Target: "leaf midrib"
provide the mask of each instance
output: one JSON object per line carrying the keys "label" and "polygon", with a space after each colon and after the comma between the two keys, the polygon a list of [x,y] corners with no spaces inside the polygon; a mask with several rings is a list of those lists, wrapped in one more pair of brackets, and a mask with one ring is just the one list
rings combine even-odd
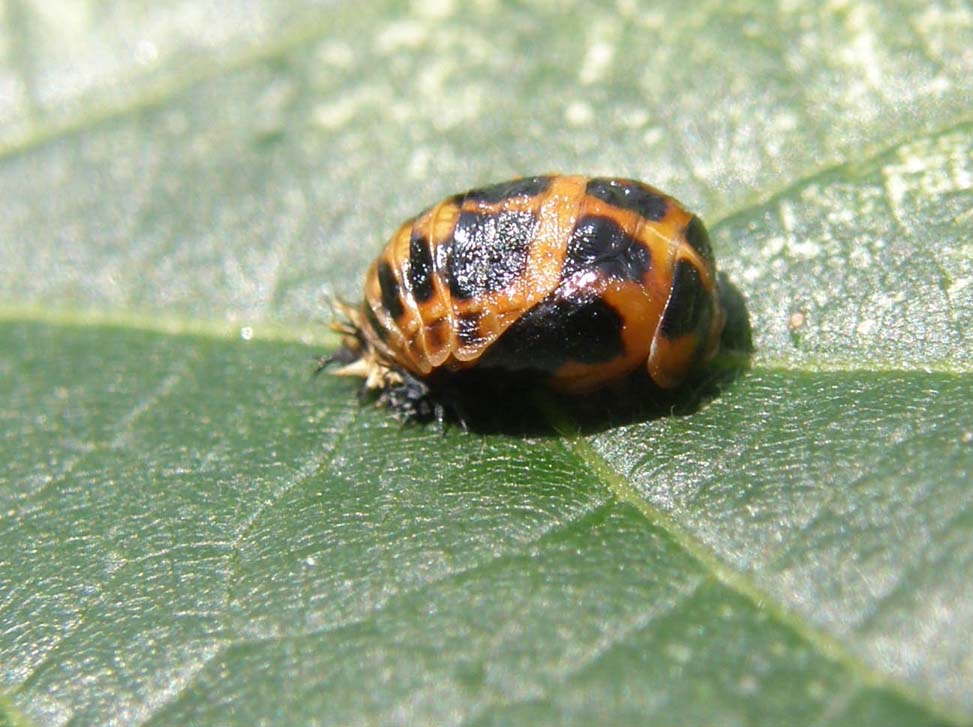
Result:
{"label": "leaf midrib", "polygon": [[[95,309],[45,308],[37,306],[0,303],[0,324],[33,324],[78,329],[106,329],[192,338],[215,341],[250,343],[277,343],[283,345],[299,345],[309,347],[308,362],[340,344],[339,337],[330,331],[326,322],[251,321],[247,320],[233,321],[203,318],[191,318],[155,313],[151,315],[132,312],[103,311]],[[813,358],[806,355],[790,357],[776,353],[763,354],[758,351],[749,359],[740,353],[730,353],[723,359],[717,358],[713,365],[770,374],[823,374],[860,373],[944,375],[961,376],[973,374],[973,359],[951,358],[913,362],[909,365],[886,364],[853,356],[833,356]]]}

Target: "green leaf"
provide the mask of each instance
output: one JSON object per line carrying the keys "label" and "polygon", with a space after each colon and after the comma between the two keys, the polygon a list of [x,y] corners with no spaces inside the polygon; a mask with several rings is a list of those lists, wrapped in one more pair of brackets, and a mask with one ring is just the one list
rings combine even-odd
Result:
{"label": "green leaf", "polygon": [[[0,724],[524,724],[969,724],[973,714],[973,489],[973,116],[973,9],[958,3],[692,4],[512,5],[425,0],[412,6],[290,2],[16,2],[0,7],[0,615]],[[575,414],[545,408],[551,432],[527,437],[397,425],[385,412],[357,404],[353,382],[311,374],[314,357],[337,344],[325,331],[329,295],[357,298],[364,268],[398,222],[444,195],[491,180],[550,170],[637,176],[674,193],[707,219],[721,268],[744,302],[733,325],[751,329],[755,352],[747,370],[707,388],[697,408],[595,431]]]}

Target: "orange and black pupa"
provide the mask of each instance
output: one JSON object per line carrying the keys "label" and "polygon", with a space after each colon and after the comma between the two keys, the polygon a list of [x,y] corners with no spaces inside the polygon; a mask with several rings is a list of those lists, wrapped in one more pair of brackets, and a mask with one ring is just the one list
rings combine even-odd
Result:
{"label": "orange and black pupa", "polygon": [[409,418],[443,417],[441,392],[462,386],[468,372],[527,377],[563,393],[588,393],[642,370],[663,390],[677,386],[693,367],[710,358],[717,349],[725,317],[719,301],[715,261],[706,229],[700,219],[671,197],[646,184],[630,179],[548,175],[513,180],[451,196],[403,223],[368,269],[361,307],[340,309],[345,321],[335,326],[343,335],[343,350],[334,359],[346,364],[333,373],[364,377],[366,389],[380,391],[379,400]]}

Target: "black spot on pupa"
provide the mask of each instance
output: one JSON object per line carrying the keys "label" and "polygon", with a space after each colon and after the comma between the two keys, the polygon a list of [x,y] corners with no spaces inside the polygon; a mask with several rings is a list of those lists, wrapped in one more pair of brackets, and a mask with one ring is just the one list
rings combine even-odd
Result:
{"label": "black spot on pupa", "polygon": [[527,178],[518,179],[468,191],[462,199],[486,204],[495,204],[512,197],[529,197],[538,195],[547,190],[552,179],[548,176],[536,176]]}
{"label": "black spot on pupa", "polygon": [[388,337],[388,332],[378,319],[370,305],[366,304],[363,306],[364,310],[364,314],[368,323],[380,340],[387,341]]}
{"label": "black spot on pupa", "polygon": [[458,299],[468,299],[505,289],[525,271],[530,244],[534,238],[537,225],[536,216],[530,212],[505,212],[485,214],[462,212],[456,225],[451,239],[442,246],[445,257],[451,294]]}
{"label": "black spot on pupa", "polygon": [[398,282],[390,265],[384,259],[379,263],[377,273],[381,291],[381,301],[383,306],[389,313],[393,319],[397,319],[404,314],[404,308],[400,296],[400,287]]}
{"label": "black spot on pupa", "polygon": [[416,301],[422,303],[428,301],[434,295],[434,288],[432,280],[433,263],[428,240],[423,236],[413,232],[410,241],[410,253],[408,273],[408,278],[412,294]]}
{"label": "black spot on pupa", "polygon": [[647,247],[625,233],[613,219],[589,214],[578,221],[568,242],[565,261],[562,271],[562,280],[579,271],[595,269],[612,278],[637,282],[641,282],[651,266],[651,254]]}
{"label": "black spot on pupa", "polygon": [[455,319],[457,337],[462,344],[468,346],[475,346],[482,342],[483,338],[480,332],[480,325],[482,318],[480,314],[468,314],[470,315],[460,316]]}
{"label": "black spot on pupa", "polygon": [[705,339],[712,319],[713,309],[713,297],[704,287],[699,272],[695,266],[686,260],[678,260],[673,278],[672,291],[660,324],[661,333],[671,340],[689,333],[701,332],[701,340]]}
{"label": "black spot on pupa", "polygon": [[632,180],[601,178],[594,178],[589,181],[586,188],[588,194],[618,208],[634,211],[643,217],[651,221],[659,221],[666,215],[668,208],[668,201],[659,194],[650,191],[640,184]]}
{"label": "black spot on pupa", "polygon": [[623,321],[618,312],[602,299],[591,295],[564,298],[556,291],[526,313],[504,332],[485,353],[480,363],[484,367],[499,367],[512,371],[530,371],[553,372],[569,361],[590,364],[609,361],[624,353],[624,343],[621,336]]}
{"label": "black spot on pupa", "polygon": [[684,236],[689,245],[704,259],[711,268],[715,268],[715,261],[711,244],[706,228],[700,218],[694,215],[685,229]]}

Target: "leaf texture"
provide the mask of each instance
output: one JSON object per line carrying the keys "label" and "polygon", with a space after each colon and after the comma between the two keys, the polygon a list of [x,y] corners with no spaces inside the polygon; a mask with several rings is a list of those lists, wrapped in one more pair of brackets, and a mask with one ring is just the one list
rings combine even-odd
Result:
{"label": "leaf texture", "polygon": [[[0,724],[734,724],[963,725],[973,718],[973,550],[970,475],[973,470],[973,117],[973,9],[966,3],[640,3],[510,6],[488,3],[211,2],[12,2],[0,7],[0,635]],[[357,298],[363,270],[398,222],[446,194],[487,182],[551,170],[639,177],[673,193],[703,216],[755,350],[746,370],[719,380],[691,410],[591,431],[570,413],[548,411],[549,432],[522,436],[404,427],[357,401],[350,382],[311,375],[314,357],[336,345],[324,331],[329,295]]]}

